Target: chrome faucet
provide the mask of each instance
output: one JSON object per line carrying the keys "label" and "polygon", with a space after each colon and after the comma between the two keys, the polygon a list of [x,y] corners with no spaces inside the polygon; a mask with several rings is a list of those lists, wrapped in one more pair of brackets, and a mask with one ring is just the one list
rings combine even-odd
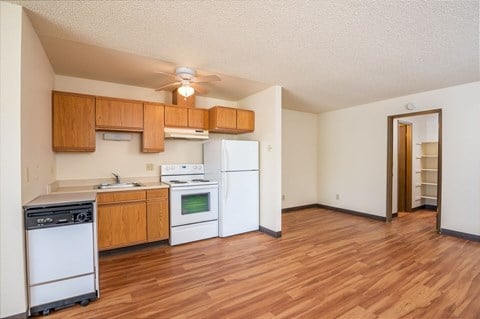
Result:
{"label": "chrome faucet", "polygon": [[115,181],[118,185],[120,182],[120,178],[118,174],[112,172],[112,174],[115,178]]}

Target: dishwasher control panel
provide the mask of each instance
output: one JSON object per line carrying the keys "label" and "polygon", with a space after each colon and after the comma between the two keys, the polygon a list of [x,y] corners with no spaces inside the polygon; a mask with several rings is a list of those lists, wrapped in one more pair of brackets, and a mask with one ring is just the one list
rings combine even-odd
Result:
{"label": "dishwasher control panel", "polygon": [[58,227],[64,225],[69,225],[79,223],[89,223],[93,222],[93,204],[89,203],[78,205],[65,206],[51,207],[36,207],[25,210],[25,229],[33,229],[49,227]]}

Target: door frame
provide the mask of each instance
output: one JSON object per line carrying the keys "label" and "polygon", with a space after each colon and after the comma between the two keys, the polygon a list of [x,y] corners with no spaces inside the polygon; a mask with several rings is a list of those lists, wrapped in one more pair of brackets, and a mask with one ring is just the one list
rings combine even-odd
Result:
{"label": "door frame", "polygon": [[400,177],[399,170],[399,166],[400,164],[398,159],[399,155],[398,146],[399,148],[399,139],[400,125],[404,125],[406,128],[406,136],[405,147],[406,145],[405,156],[406,161],[405,170],[405,211],[408,212],[412,211],[412,148],[412,138],[413,126],[411,122],[398,120],[397,129],[397,211],[398,209],[398,205],[399,181]]}
{"label": "door frame", "polygon": [[393,138],[394,120],[400,118],[417,116],[421,115],[438,114],[438,153],[437,192],[437,208],[436,229],[440,234],[441,218],[442,191],[442,109],[433,109],[430,110],[408,113],[397,114],[388,116],[387,121],[387,174],[386,187],[387,191],[386,202],[386,222],[388,223],[392,221],[393,183]]}

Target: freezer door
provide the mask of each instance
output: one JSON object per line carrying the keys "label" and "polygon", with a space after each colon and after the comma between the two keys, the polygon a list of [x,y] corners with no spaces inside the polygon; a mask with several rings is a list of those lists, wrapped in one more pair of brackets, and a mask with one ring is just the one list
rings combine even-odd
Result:
{"label": "freezer door", "polygon": [[259,229],[259,175],[258,171],[246,171],[242,172],[228,172],[222,173],[220,197],[219,222],[219,237],[225,237]]}
{"label": "freezer door", "polygon": [[259,159],[258,142],[256,141],[223,140],[222,155],[222,171],[234,171],[259,170]]}

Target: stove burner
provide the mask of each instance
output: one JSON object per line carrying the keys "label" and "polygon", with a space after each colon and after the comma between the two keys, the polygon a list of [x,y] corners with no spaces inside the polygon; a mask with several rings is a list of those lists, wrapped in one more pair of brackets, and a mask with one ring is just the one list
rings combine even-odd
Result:
{"label": "stove burner", "polygon": [[173,180],[171,180],[170,183],[177,184],[183,184],[187,183],[187,181]]}
{"label": "stove burner", "polygon": [[204,179],[192,179],[192,182],[210,182],[210,180]]}

